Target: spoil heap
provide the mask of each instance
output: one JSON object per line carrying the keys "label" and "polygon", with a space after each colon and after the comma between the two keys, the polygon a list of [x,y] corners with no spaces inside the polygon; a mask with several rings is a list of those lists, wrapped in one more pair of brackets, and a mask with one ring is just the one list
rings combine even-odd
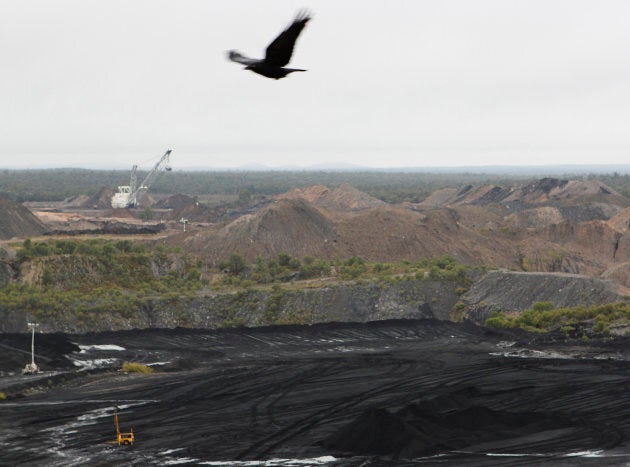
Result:
{"label": "spoil heap", "polygon": [[9,239],[15,237],[26,237],[42,235],[49,230],[31,211],[19,203],[6,199],[0,198],[0,239]]}

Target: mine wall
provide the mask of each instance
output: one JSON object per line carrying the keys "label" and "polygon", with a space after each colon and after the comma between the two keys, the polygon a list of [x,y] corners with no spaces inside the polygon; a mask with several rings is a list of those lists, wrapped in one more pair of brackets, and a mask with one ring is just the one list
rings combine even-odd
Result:
{"label": "mine wall", "polygon": [[0,309],[0,332],[25,332],[28,321],[38,321],[42,332],[57,332],[78,333],[113,330],[186,327],[211,329],[238,326],[250,327],[277,324],[310,324],[328,322],[363,322],[390,319],[412,319],[435,318],[442,320],[465,319],[482,324],[492,311],[508,311],[521,312],[532,307],[537,301],[550,301],[557,307],[611,303],[624,299],[615,290],[611,281],[570,274],[526,273],[503,271],[491,271],[477,275],[465,294],[459,281],[435,281],[412,278],[394,281],[348,283],[309,289],[291,290],[276,287],[264,290],[252,289],[231,293],[210,294],[193,297],[160,297],[133,304],[123,312],[75,312],[70,310],[62,315],[41,317],[27,313]]}
{"label": "mine wall", "polygon": [[459,299],[458,292],[459,283],[447,281],[432,281],[411,279],[394,282],[343,284],[312,289],[292,290],[277,288],[269,290],[252,290],[193,297],[175,297],[149,299],[130,308],[123,313],[90,313],[69,311],[63,315],[38,317],[28,313],[0,309],[0,332],[25,332],[28,321],[38,321],[41,332],[57,332],[80,333],[96,331],[155,328],[190,327],[195,328],[218,328],[236,326],[263,326],[275,324],[309,324],[327,322],[363,322],[397,318],[421,319],[426,318],[448,319],[451,311]]}
{"label": "mine wall", "polygon": [[4,286],[10,283],[17,275],[17,271],[12,267],[11,263],[4,261],[0,260],[0,286]]}
{"label": "mine wall", "polygon": [[610,280],[589,277],[575,274],[502,271],[489,271],[478,279],[462,297],[462,301],[466,304],[465,318],[483,324],[493,311],[508,312],[521,312],[531,308],[537,302],[552,302],[556,308],[570,307],[581,305],[587,306],[618,302],[624,298],[617,292],[615,283]]}

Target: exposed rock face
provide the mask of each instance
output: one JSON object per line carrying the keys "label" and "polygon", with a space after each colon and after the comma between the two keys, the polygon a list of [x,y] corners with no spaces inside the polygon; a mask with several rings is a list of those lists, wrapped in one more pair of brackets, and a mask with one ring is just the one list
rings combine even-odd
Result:
{"label": "exposed rock face", "polygon": [[467,318],[482,324],[492,311],[523,311],[530,308],[537,302],[552,302],[556,308],[583,305],[592,305],[618,302],[620,298],[612,281],[571,274],[555,274],[490,271],[473,284],[469,291],[462,296],[464,303],[468,305]]}
{"label": "exposed rock face", "polygon": [[0,260],[0,287],[5,286],[14,280],[17,275],[17,271],[14,270],[9,263]]}
{"label": "exposed rock face", "polygon": [[[312,289],[271,291],[267,290],[256,290],[177,299],[168,298],[136,300],[123,312],[85,312],[81,306],[75,310],[69,305],[63,315],[34,316],[22,311],[8,311],[0,308],[0,332],[24,332],[28,321],[37,320],[41,325],[42,332],[79,332],[150,328],[172,328],[180,326],[211,329],[226,326],[262,326],[274,323],[366,322],[393,319],[416,319],[433,318],[449,320],[454,312],[464,306],[466,319],[481,323],[495,310],[521,312],[532,307],[535,302],[550,301],[557,307],[611,303],[621,301],[611,281],[565,274],[520,273],[492,271],[478,277],[469,291],[460,297],[461,284],[456,282],[413,279],[403,281],[353,284],[349,283]],[[94,274],[87,263],[82,274]],[[35,275],[41,272],[40,268],[23,273]]]}
{"label": "exposed rock face", "polygon": [[[349,284],[305,290],[274,292],[254,290],[238,294],[228,293],[182,300],[162,299],[151,299],[142,304],[131,304],[123,315],[116,313],[75,313],[71,308],[62,316],[37,317],[43,333],[59,331],[81,333],[92,331],[116,330],[142,328],[173,328],[179,326],[199,328],[218,328],[226,325],[263,326],[272,322],[279,323],[365,322],[401,318],[415,319],[432,318],[448,320],[450,312],[458,299],[456,291],[459,284],[452,282],[441,282],[418,280],[411,280],[388,284]],[[0,332],[24,332],[27,322],[36,318],[25,312],[9,312],[0,308]]]}
{"label": "exposed rock face", "polygon": [[618,231],[624,233],[630,230],[630,208],[626,208],[619,212],[608,220],[608,224],[613,228]]}
{"label": "exposed rock face", "polygon": [[22,205],[10,200],[0,198],[0,239],[9,239],[15,237],[23,237],[38,236],[50,231],[32,212]]}

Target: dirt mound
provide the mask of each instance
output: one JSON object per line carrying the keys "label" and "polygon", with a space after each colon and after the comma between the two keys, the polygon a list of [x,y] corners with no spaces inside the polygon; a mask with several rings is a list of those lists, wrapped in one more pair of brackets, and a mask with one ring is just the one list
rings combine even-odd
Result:
{"label": "dirt mound", "polygon": [[[544,179],[527,186],[511,189],[488,185],[477,188],[467,186],[459,190],[440,190],[422,204],[387,205],[380,202],[372,208],[359,191],[344,185],[333,191],[321,185],[289,192],[272,205],[267,205],[250,214],[235,213],[236,220],[221,228],[199,232],[183,241],[182,237],[171,240],[189,251],[199,253],[213,261],[222,261],[235,252],[252,261],[256,256],[273,257],[281,251],[299,258],[305,255],[328,259],[358,256],[370,261],[414,261],[419,258],[449,255],[466,264],[492,266],[526,271],[563,272],[597,276],[630,260],[630,209],[593,200],[589,196],[614,198],[615,194],[599,182],[565,181],[557,179]],[[177,212],[177,216],[201,222],[218,220],[214,212]],[[623,281],[620,286],[630,287],[622,267],[609,276]],[[435,207],[430,204],[453,202],[451,207]],[[535,204],[547,200],[565,200],[566,204],[559,202]],[[224,214],[222,219],[233,218]]]}
{"label": "dirt mound", "polygon": [[193,198],[183,194],[175,194],[159,201],[154,205],[155,208],[174,209],[181,209],[190,206],[194,206],[198,202]]}
{"label": "dirt mound", "polygon": [[41,221],[28,209],[20,204],[10,200],[0,198],[0,239],[9,239],[15,237],[28,237],[41,235],[49,231],[48,227]]}
{"label": "dirt mound", "polygon": [[153,207],[163,209],[170,209],[170,211],[163,213],[162,216],[164,219],[178,221],[185,219],[189,222],[197,222],[206,223],[217,218],[217,209],[208,207],[207,205],[199,202],[195,198],[182,194],[177,194],[161,200],[156,203]]}
{"label": "dirt mound", "polygon": [[311,204],[299,199],[282,199],[253,214],[244,215],[215,232],[200,232],[186,239],[183,243],[188,247],[214,259],[225,259],[235,251],[251,261],[258,256],[271,257],[283,252],[299,257],[310,255],[318,257],[330,257],[338,237],[332,221]]}
{"label": "dirt mound", "polygon": [[483,185],[475,188],[471,185],[467,185],[459,189],[449,188],[436,191],[418,205],[425,207],[456,206],[470,204],[482,205],[501,202],[513,193],[514,189],[510,187],[502,187],[494,185]]}
{"label": "dirt mound", "polygon": [[593,203],[602,203],[623,206],[628,206],[628,200],[610,187],[597,180],[563,180],[555,178],[544,178],[530,184],[517,188],[508,196],[503,199],[503,203],[517,202],[529,205],[551,204],[558,206]]}
{"label": "dirt mound", "polygon": [[[198,233],[184,240],[183,247],[219,261],[236,252],[248,259],[253,259],[257,256],[269,257],[284,252],[296,257],[311,256],[329,259],[359,256],[372,261],[415,260],[421,257],[433,257],[449,254],[470,265],[497,264],[507,267],[516,267],[518,263],[513,246],[513,240],[496,235],[489,239],[482,229],[495,228],[500,217],[491,213],[482,216],[475,207],[461,207],[461,213],[456,210],[440,210],[423,213],[394,206],[386,206],[360,211],[352,215],[341,216],[332,211],[319,209],[304,200],[294,199],[283,199],[252,215],[242,216],[216,232],[206,231]],[[469,227],[466,222],[482,221],[482,226]]]}
{"label": "dirt mound", "polygon": [[596,220],[607,220],[622,211],[623,207],[619,205],[596,202],[592,203],[579,204],[579,203],[560,205],[559,209],[564,219],[576,222],[584,222]]}
{"label": "dirt mound", "polygon": [[99,191],[82,203],[81,206],[82,207],[90,209],[107,209],[111,208],[111,200],[114,194],[113,190],[108,187],[102,187]]}
{"label": "dirt mound", "polygon": [[[536,229],[526,229],[522,231],[515,231],[514,253],[519,255],[521,268],[526,271],[562,272],[583,274],[598,277],[611,267],[630,260],[630,232],[622,233],[612,227],[605,221],[574,222],[564,221],[559,223]],[[630,283],[619,283],[627,288]]]}
{"label": "dirt mound", "polygon": [[314,186],[303,189],[296,188],[277,198],[282,199],[292,199],[301,198],[317,206],[327,208],[332,210],[349,211],[363,210],[386,205],[386,203],[363,192],[355,188],[348,184],[343,184],[332,190],[324,186]]}
{"label": "dirt mound", "polygon": [[134,219],[133,215],[128,209],[124,208],[115,208],[114,210],[113,208],[109,217],[115,218],[128,219]]}
{"label": "dirt mound", "polygon": [[615,215],[608,220],[608,225],[617,230],[621,232],[627,232],[630,228],[630,208],[626,208]]}
{"label": "dirt mound", "polygon": [[426,208],[462,205],[466,204],[485,205],[493,203],[510,204],[514,207],[547,204],[555,206],[559,206],[594,203],[619,206],[623,207],[628,206],[629,202],[626,198],[600,181],[594,180],[585,181],[579,180],[563,180],[555,178],[545,178],[524,186],[506,187],[491,185],[484,185],[477,187],[470,185],[465,186],[459,189],[449,188],[436,191],[418,205]]}
{"label": "dirt mound", "polygon": [[[450,205],[455,198],[459,190],[455,188],[443,188],[445,189],[440,189],[433,192],[426,198],[424,200],[417,204],[419,208],[437,208],[446,206]],[[470,189],[473,187],[469,185],[465,189]]]}
{"label": "dirt mound", "polygon": [[529,228],[539,228],[563,222],[564,218],[558,208],[546,206],[532,209],[527,209],[511,215],[506,218],[506,222],[514,229]]}
{"label": "dirt mound", "polygon": [[471,228],[461,223],[459,213],[455,210],[436,210],[425,214],[391,206],[387,206],[362,212],[354,216],[340,220],[337,225],[339,236],[338,243],[345,256],[358,256],[374,261],[408,260],[413,261],[423,257],[435,257],[449,254],[464,262],[471,264],[493,263],[501,256],[501,262],[511,263],[507,257],[502,256],[502,251],[509,251],[508,244],[501,239],[488,240]]}
{"label": "dirt mound", "polygon": [[320,200],[325,197],[330,193],[330,189],[325,186],[321,185],[317,185],[304,188],[294,188],[286,193],[277,196],[278,199],[296,199],[298,198],[303,199],[311,203],[316,204]]}
{"label": "dirt mound", "polygon": [[626,237],[623,243],[627,244],[626,239],[630,237],[628,234],[624,235],[614,229],[605,221],[580,222],[582,223],[567,222],[550,226],[541,231],[541,237],[576,252],[582,252],[591,256],[605,260],[630,261],[630,250],[627,248],[620,248],[620,243],[623,237]]}
{"label": "dirt mound", "polygon": [[195,203],[195,204],[183,206],[164,214],[164,219],[179,221],[183,218],[190,222],[198,222],[203,223],[208,222],[216,217],[216,209],[209,208],[208,206],[201,203]]}

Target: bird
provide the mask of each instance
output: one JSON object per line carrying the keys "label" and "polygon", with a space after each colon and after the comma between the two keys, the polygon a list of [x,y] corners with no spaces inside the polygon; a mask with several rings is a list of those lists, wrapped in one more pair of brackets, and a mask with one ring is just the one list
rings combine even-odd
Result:
{"label": "bird", "polygon": [[265,77],[277,80],[284,77],[293,72],[302,72],[307,70],[294,68],[285,68],[291,58],[296,41],[307,22],[311,19],[311,15],[305,10],[300,10],[290,26],[280,33],[266,49],[265,58],[261,59],[254,59],[246,57],[236,50],[231,50],[226,53],[229,60],[246,65],[245,69],[250,70]]}

